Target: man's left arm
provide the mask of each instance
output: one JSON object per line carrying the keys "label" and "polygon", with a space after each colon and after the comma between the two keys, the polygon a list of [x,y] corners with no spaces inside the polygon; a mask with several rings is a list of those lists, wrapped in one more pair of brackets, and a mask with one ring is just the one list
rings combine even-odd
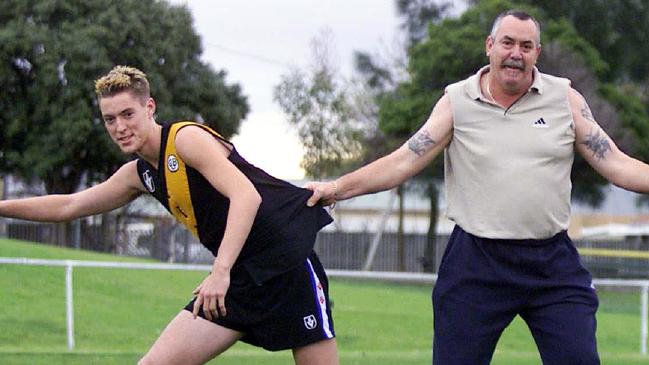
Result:
{"label": "man's left arm", "polygon": [[572,112],[576,137],[575,144],[578,151],[591,166],[602,176],[615,185],[625,189],[641,193],[649,193],[649,165],[629,156],[620,150],[612,140],[596,121],[584,97],[571,87],[569,91],[569,101]]}

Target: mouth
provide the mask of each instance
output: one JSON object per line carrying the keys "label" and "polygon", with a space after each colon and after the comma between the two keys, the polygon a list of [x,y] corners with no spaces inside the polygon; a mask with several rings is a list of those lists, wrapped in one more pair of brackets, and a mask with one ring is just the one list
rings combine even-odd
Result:
{"label": "mouth", "polygon": [[126,145],[130,143],[132,136],[133,135],[126,135],[128,136],[124,136],[117,138],[118,143],[119,143],[122,145]]}
{"label": "mouth", "polygon": [[525,70],[525,66],[523,62],[517,61],[508,60],[504,62],[503,61],[502,68],[504,69],[514,71],[519,71],[524,72]]}

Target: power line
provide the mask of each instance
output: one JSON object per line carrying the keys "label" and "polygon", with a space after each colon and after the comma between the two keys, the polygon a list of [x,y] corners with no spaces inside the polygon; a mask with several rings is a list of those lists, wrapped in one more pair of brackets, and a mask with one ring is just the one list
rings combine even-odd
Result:
{"label": "power line", "polygon": [[247,52],[238,50],[232,48],[217,44],[209,42],[205,42],[205,45],[209,47],[217,48],[223,51],[243,57],[247,58],[276,67],[280,67],[284,69],[294,67],[288,63]]}

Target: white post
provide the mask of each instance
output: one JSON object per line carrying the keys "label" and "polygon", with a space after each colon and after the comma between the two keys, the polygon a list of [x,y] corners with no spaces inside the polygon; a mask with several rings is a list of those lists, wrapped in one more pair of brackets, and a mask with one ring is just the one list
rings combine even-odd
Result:
{"label": "white post", "polygon": [[392,208],[396,195],[397,197],[396,189],[390,190],[390,196],[389,200],[388,205],[384,211],[379,224],[377,227],[377,230],[373,238],[364,264],[363,265],[363,271],[369,271],[373,263],[375,255],[383,233],[385,229],[388,220],[392,212]]}
{"label": "white post", "polygon": [[74,337],[74,321],[73,298],[73,288],[72,281],[73,265],[71,262],[67,262],[66,269],[66,305],[67,327],[67,336],[68,350],[72,350],[75,346]]}
{"label": "white post", "polygon": [[647,352],[647,348],[648,326],[648,317],[649,293],[649,287],[646,285],[641,287],[641,354],[646,356]]}

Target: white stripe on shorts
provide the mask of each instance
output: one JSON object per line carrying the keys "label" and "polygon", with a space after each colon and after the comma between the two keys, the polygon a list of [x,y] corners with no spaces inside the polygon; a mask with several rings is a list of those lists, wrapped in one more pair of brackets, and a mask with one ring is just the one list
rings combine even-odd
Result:
{"label": "white stripe on shorts", "polygon": [[329,321],[326,309],[327,309],[327,301],[325,295],[324,290],[320,281],[316,273],[313,268],[311,261],[308,258],[307,261],[311,274],[312,284],[314,285],[314,289],[316,296],[316,304],[320,310],[321,318],[322,322],[323,330],[327,338],[333,338],[334,336],[330,328]]}

